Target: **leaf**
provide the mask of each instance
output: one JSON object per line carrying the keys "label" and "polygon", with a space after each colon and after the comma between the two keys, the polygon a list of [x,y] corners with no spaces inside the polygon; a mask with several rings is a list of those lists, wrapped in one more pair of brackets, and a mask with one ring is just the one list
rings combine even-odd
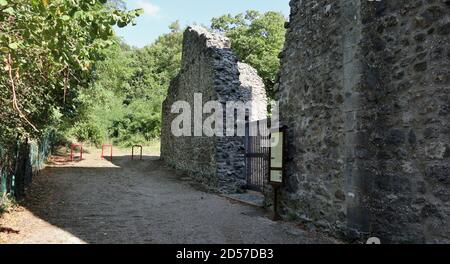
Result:
{"label": "leaf", "polygon": [[9,48],[7,47],[1,47],[0,50],[0,52],[7,53],[9,50]]}
{"label": "leaf", "polygon": [[6,0],[0,0],[0,6],[6,6],[8,3]]}
{"label": "leaf", "polygon": [[122,21],[118,21],[117,24],[119,28],[123,28],[127,26],[128,23],[126,21],[120,20]]}
{"label": "leaf", "polygon": [[19,44],[17,43],[11,43],[8,45],[10,49],[15,50],[19,47]]}
{"label": "leaf", "polygon": [[5,9],[1,12],[7,13],[11,15],[14,15],[15,11],[14,8],[10,7]]}
{"label": "leaf", "polygon": [[61,15],[61,20],[66,21],[70,20],[71,17],[67,15],[63,15],[62,17]]}
{"label": "leaf", "polygon": [[135,12],[136,15],[139,16],[144,14],[144,9],[140,8],[141,9],[136,9]]}

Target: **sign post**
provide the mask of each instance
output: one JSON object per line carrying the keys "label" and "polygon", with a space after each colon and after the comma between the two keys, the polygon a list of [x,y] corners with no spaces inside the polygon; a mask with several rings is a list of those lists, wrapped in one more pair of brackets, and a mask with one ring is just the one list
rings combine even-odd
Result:
{"label": "sign post", "polygon": [[274,208],[273,215],[273,220],[276,221],[280,220],[281,218],[278,211],[278,198],[280,189],[283,183],[284,173],[284,159],[285,137],[285,128],[284,127],[280,128],[271,130],[270,139],[270,149],[269,172],[269,182],[273,189],[274,198],[273,199]]}

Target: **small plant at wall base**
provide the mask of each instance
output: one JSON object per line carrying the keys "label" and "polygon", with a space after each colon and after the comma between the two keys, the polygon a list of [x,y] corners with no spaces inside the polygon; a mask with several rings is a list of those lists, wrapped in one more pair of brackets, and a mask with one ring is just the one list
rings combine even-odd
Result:
{"label": "small plant at wall base", "polygon": [[12,211],[17,205],[16,201],[15,201],[14,197],[11,196],[5,193],[1,195],[0,196],[0,216],[4,213],[8,213]]}

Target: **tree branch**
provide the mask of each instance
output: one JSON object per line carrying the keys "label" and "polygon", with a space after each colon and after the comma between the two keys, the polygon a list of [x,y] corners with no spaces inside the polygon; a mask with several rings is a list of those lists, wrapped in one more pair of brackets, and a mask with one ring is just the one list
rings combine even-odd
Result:
{"label": "tree branch", "polygon": [[13,62],[12,61],[11,55],[9,52],[6,62],[9,74],[9,77],[12,90],[12,94],[13,98],[12,99],[13,107],[18,113],[20,118],[21,118],[27,122],[36,132],[40,132],[39,131],[28,119],[22,112],[18,105],[17,100],[16,89],[15,84],[12,67]]}

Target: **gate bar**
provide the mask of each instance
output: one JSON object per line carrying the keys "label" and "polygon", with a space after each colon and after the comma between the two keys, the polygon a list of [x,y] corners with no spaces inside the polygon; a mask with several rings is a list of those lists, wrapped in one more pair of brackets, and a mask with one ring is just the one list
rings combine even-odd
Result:
{"label": "gate bar", "polygon": [[78,147],[80,148],[80,161],[83,160],[83,146],[80,144],[71,144],[71,148],[70,161],[73,161],[74,159],[74,149]]}
{"label": "gate bar", "polygon": [[136,148],[140,148],[140,160],[144,159],[143,158],[143,149],[142,145],[134,145],[132,148],[132,160],[134,160],[134,149]]}
{"label": "gate bar", "polygon": [[104,159],[105,158],[104,153],[104,148],[106,147],[110,147],[110,161],[114,160],[113,159],[113,145],[111,144],[103,144],[102,146],[102,150],[101,159]]}

